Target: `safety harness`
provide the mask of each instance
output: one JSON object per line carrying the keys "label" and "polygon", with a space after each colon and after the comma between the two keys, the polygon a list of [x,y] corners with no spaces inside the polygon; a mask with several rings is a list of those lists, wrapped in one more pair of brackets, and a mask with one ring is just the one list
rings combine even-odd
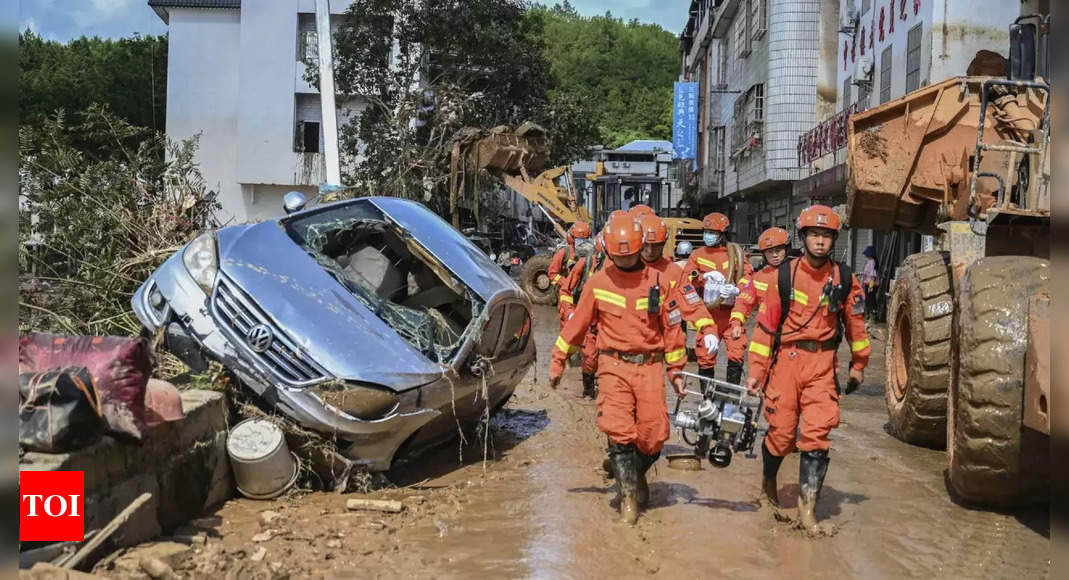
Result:
{"label": "safety harness", "polygon": [[780,301],[780,318],[774,332],[762,326],[765,331],[771,333],[773,337],[770,365],[765,378],[766,386],[778,358],[783,336],[797,333],[806,328],[820,310],[820,304],[827,298],[829,311],[838,314],[835,336],[829,341],[832,350],[837,350],[844,336],[845,326],[844,314],[847,299],[851,289],[853,273],[850,267],[837,261],[831,260],[837,269],[838,281],[827,281],[816,308],[808,320],[797,328],[784,333],[784,327],[789,315],[791,302],[794,296],[793,281],[802,258],[796,258],[793,273],[790,266],[792,261],[784,261],[778,268],[778,293]]}
{"label": "safety harness", "polygon": [[573,303],[577,304],[585,283],[593,273],[595,273],[602,268],[605,258],[604,252],[590,255],[584,262],[584,267],[581,276],[572,293]]}

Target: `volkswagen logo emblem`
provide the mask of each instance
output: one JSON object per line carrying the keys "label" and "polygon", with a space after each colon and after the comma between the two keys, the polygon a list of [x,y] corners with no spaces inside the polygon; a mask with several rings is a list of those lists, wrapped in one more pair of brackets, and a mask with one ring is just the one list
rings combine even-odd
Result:
{"label": "volkswagen logo emblem", "polygon": [[264,324],[259,324],[250,329],[245,338],[246,342],[252,350],[258,353],[263,353],[269,349],[273,341],[273,332],[271,328]]}

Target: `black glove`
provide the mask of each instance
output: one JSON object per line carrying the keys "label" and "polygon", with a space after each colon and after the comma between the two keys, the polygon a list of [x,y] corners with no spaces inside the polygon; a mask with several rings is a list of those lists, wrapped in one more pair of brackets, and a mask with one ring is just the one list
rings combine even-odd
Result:
{"label": "black glove", "polygon": [[849,378],[845,389],[845,393],[849,395],[856,391],[860,386],[860,382],[855,379],[854,377]]}

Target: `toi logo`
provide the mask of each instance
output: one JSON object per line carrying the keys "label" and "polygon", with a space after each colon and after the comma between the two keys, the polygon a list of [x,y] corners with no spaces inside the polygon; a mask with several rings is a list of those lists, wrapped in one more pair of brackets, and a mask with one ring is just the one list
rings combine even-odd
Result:
{"label": "toi logo", "polygon": [[20,495],[20,541],[84,541],[84,473],[80,471],[20,471],[19,479]]}

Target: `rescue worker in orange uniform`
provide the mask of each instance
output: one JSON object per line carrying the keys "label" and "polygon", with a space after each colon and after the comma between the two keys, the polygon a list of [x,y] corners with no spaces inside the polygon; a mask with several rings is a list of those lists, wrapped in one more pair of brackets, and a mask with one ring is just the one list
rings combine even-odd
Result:
{"label": "rescue worker in orange uniform", "polygon": [[550,386],[555,389],[559,384],[566,360],[578,347],[591,325],[597,324],[598,374],[597,425],[609,438],[608,452],[619,491],[621,520],[634,525],[640,509],[649,499],[645,473],[656,460],[670,433],[664,389],[666,372],[678,396],[684,392],[683,377],[678,374],[686,364],[686,348],[680,325],[681,314],[666,282],[658,282],[659,273],[645,266],[640,256],[643,244],[641,228],[629,215],[610,216],[604,236],[605,249],[613,263],[591,276],[585,285],[573,316],[567,321],[552,351]]}
{"label": "rescue worker in orange uniform", "polygon": [[[582,289],[591,276],[602,269],[606,261],[601,233],[595,236],[595,250],[592,256],[580,258],[567,276],[561,283],[558,301],[558,312],[562,327],[574,312],[576,301],[581,297]],[[597,326],[593,324],[585,336],[581,348],[581,364],[583,389],[581,397],[593,399],[596,397],[597,349]]]}
{"label": "rescue worker in orange uniform", "polygon": [[581,240],[592,243],[590,225],[585,222],[577,221],[569,229],[567,237],[567,246],[559,249],[553,255],[547,272],[553,285],[559,285],[561,280],[566,276],[578,259],[576,255],[576,245],[585,243]]}
{"label": "rescue worker in orange uniform", "polygon": [[704,303],[692,284],[684,275],[684,270],[674,262],[663,255],[668,234],[666,226],[662,219],[654,215],[648,215],[641,218],[640,223],[644,236],[644,245],[641,256],[647,267],[661,273],[662,280],[667,280],[672,291],[672,296],[679,306],[683,321],[691,324],[698,332],[696,348],[700,356],[711,352],[714,358],[718,349],[718,334],[716,325]]}
{"label": "rescue worker in orange uniform", "polygon": [[758,247],[765,259],[765,266],[748,278],[744,278],[740,284],[740,293],[731,312],[729,339],[734,340],[744,339],[744,324],[751,313],[763,301],[763,297],[769,286],[774,282],[779,265],[783,262],[787,255],[789,240],[789,234],[785,229],[774,227],[766,230],[759,236]]}
{"label": "rescue worker in orange uniform", "polygon": [[[798,219],[798,227],[804,246],[804,256],[782,263],[765,295],[749,350],[750,368],[746,386],[752,392],[765,391],[764,413],[769,425],[762,447],[763,465],[762,496],[780,518],[776,477],[784,456],[797,447],[801,452],[800,464],[799,525],[813,536],[825,532],[815,519],[815,507],[829,464],[829,432],[839,424],[840,414],[836,351],[845,331],[852,357],[845,393],[849,394],[862,384],[871,349],[864,322],[864,296],[858,280],[848,268],[834,261],[830,256],[842,223],[839,216],[828,206],[817,205],[805,208]],[[800,420],[800,439],[795,441]]]}
{"label": "rescue worker in orange uniform", "polygon": [[[735,298],[739,294],[738,283],[753,276],[753,269],[743,252],[734,244],[728,244],[724,235],[731,223],[725,215],[713,212],[703,219],[703,237],[704,247],[694,249],[687,261],[684,270],[701,297],[706,298],[706,285],[711,283],[709,277],[722,276],[725,281],[720,287],[719,298],[706,304],[718,331],[718,340],[726,343],[728,360],[725,381],[740,385],[745,353],[745,338],[733,339],[726,335]],[[699,374],[713,378],[717,355],[717,350],[698,349]]]}

